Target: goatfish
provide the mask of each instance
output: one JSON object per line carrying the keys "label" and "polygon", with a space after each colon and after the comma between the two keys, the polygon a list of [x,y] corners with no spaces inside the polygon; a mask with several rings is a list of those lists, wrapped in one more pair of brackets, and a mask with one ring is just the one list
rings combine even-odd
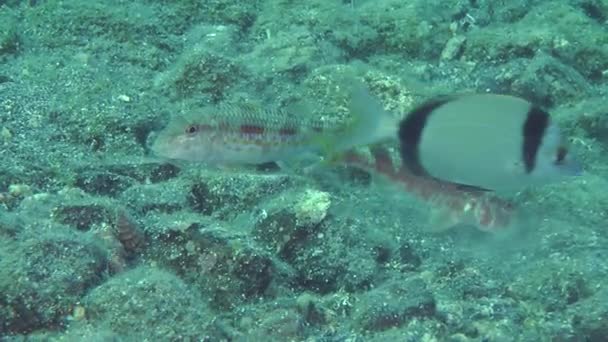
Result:
{"label": "goatfish", "polygon": [[452,183],[443,182],[439,180],[413,174],[406,166],[395,164],[388,148],[380,145],[369,146],[371,158],[359,151],[351,150],[344,153],[341,160],[343,163],[381,175],[407,192],[430,206],[430,218],[428,224],[429,230],[437,232],[446,230],[461,225],[473,226],[482,231],[491,232],[498,232],[514,226],[518,218],[515,206],[510,202],[499,197],[492,193],[469,188],[463,188]]}
{"label": "goatfish", "polygon": [[354,147],[377,142],[390,137],[396,137],[399,120],[382,109],[361,86],[350,87],[348,110],[351,118],[341,125],[330,125],[318,120],[307,120],[308,113],[292,109],[280,110],[264,109],[248,106],[226,106],[210,107],[173,118],[163,130],[156,134],[150,148],[154,155],[170,159],[191,161],[214,165],[264,164],[269,162],[286,163],[330,158]]}
{"label": "goatfish", "polygon": [[569,152],[566,142],[558,126],[551,118],[549,113],[525,100],[518,97],[494,94],[474,94],[459,96],[443,97],[430,100],[415,108],[399,123],[398,137],[400,141],[400,152],[404,164],[414,175],[425,176],[465,187],[502,192],[516,192],[528,186],[545,184],[583,173],[581,165]]}

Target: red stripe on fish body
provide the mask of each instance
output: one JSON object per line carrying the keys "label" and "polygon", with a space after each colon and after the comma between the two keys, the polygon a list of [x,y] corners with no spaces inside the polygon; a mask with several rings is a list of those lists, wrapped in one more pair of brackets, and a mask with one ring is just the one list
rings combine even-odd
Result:
{"label": "red stripe on fish body", "polygon": [[297,130],[295,128],[291,127],[284,127],[286,128],[281,128],[279,131],[279,135],[282,136],[293,136],[297,134]]}
{"label": "red stripe on fish body", "polygon": [[265,130],[265,128],[261,126],[257,125],[256,125],[245,124],[240,126],[240,133],[248,135],[260,135],[264,134]]}

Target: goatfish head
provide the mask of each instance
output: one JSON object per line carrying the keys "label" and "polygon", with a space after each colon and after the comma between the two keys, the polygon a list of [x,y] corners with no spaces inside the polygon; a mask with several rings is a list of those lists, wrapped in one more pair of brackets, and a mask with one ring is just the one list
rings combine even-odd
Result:
{"label": "goatfish head", "polygon": [[539,185],[559,180],[569,176],[580,175],[582,171],[580,164],[569,152],[566,142],[558,126],[551,118],[549,113],[521,98],[495,94],[472,94],[468,95],[439,98],[424,103],[412,111],[400,122],[398,135],[401,143],[401,154],[405,165],[418,175],[426,175],[440,180],[480,189],[509,192],[518,191],[529,185]]}
{"label": "goatfish head", "polygon": [[178,160],[201,161],[211,161],[218,158],[217,145],[217,131],[211,128],[212,126],[195,119],[190,115],[181,115],[173,118],[169,124],[161,131],[156,133],[150,146],[151,151],[157,156],[170,159]]}

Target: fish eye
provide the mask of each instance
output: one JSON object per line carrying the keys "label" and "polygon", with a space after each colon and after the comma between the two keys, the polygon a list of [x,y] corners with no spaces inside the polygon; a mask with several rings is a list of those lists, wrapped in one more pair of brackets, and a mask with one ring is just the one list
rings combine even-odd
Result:
{"label": "fish eye", "polygon": [[188,125],[185,129],[185,133],[188,134],[193,134],[197,132],[198,130],[198,126],[196,125]]}
{"label": "fish eye", "polygon": [[565,159],[566,156],[568,152],[566,148],[562,146],[560,146],[557,151],[556,157],[555,164],[560,165],[564,163]]}

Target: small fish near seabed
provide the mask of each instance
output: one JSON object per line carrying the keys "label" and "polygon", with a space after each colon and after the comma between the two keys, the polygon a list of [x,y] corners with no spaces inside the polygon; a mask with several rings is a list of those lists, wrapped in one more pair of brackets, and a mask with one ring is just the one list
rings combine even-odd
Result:
{"label": "small fish near seabed", "polygon": [[439,98],[424,103],[413,110],[400,122],[398,134],[403,162],[413,174],[429,176],[442,181],[476,189],[510,193],[519,191],[528,186],[545,184],[581,174],[583,169],[569,151],[559,128],[547,112],[523,99],[511,96],[492,94],[474,94]]}
{"label": "small fish near seabed", "polygon": [[370,156],[354,150],[344,153],[341,160],[345,164],[366,170],[380,175],[395,185],[428,205],[430,209],[430,215],[427,228],[431,231],[438,232],[462,225],[473,226],[482,231],[491,232],[497,232],[504,231],[514,226],[518,218],[516,207],[512,203],[489,192],[460,187],[454,184],[444,182],[424,176],[414,175],[407,167],[394,163],[388,148],[380,145],[374,145],[369,148]]}
{"label": "small fish near seabed", "polygon": [[271,162],[286,162],[314,160],[331,157],[352,148],[396,137],[399,120],[382,109],[371,97],[363,87],[356,85],[349,90],[349,110],[352,118],[344,124],[334,127],[323,122],[304,119],[310,114],[291,110],[269,110],[252,107],[228,106],[211,107],[198,111],[175,117],[164,129],[157,134],[151,146],[152,152],[157,156],[170,159],[205,163],[211,165],[230,165],[261,164]]}

